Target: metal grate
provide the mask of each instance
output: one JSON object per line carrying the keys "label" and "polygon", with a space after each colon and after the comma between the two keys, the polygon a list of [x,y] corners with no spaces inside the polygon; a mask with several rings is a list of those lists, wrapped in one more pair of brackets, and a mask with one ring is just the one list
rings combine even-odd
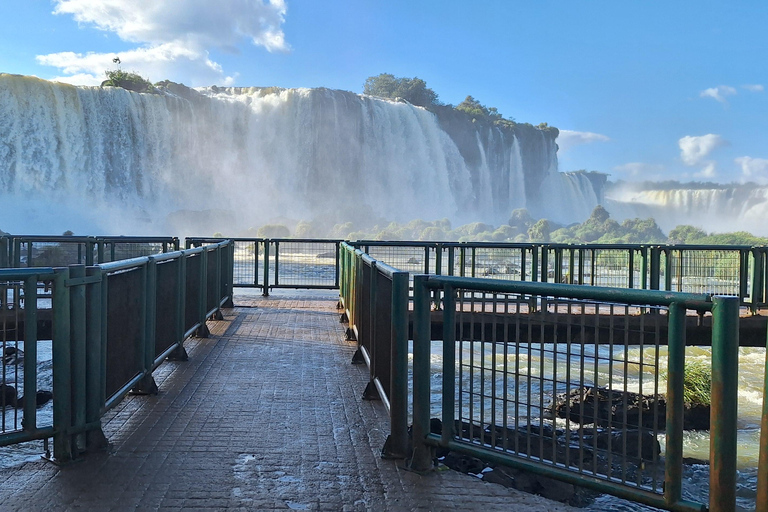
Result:
{"label": "metal grate", "polygon": [[659,494],[663,494],[664,466],[660,461],[666,410],[663,392],[666,388],[661,369],[665,367],[665,348],[661,348],[661,333],[666,330],[666,315],[663,310],[589,301],[579,301],[511,294],[493,294],[459,291],[456,304],[455,383],[455,435],[457,440],[600,479],[628,485]]}

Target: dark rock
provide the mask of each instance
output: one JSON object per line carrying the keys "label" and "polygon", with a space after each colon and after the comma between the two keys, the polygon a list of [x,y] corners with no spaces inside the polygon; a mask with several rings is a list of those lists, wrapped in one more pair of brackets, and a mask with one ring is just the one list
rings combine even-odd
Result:
{"label": "dark rock", "polygon": [[4,384],[0,384],[0,407],[17,407],[18,401],[17,391],[15,387],[10,385]]}
{"label": "dark rock", "polygon": [[501,466],[497,466],[490,471],[483,473],[483,480],[492,483],[502,485],[508,488],[516,488],[516,480],[512,473],[512,471],[505,467]]}
{"label": "dark rock", "polygon": [[454,452],[450,452],[442,459],[442,463],[451,469],[465,473],[480,474],[485,467],[485,463],[479,459],[466,455],[459,454]]}
{"label": "dark rock", "polygon": [[15,347],[6,347],[3,352],[3,360],[4,364],[8,365],[17,364],[23,361],[24,355],[23,351]]}
{"label": "dark rock", "polygon": [[[666,422],[666,399],[662,396],[645,395],[637,393],[589,386],[574,388],[567,394],[561,394],[555,397],[552,406],[552,413],[559,418],[567,418],[576,423],[584,425],[592,424],[603,427],[609,426],[636,429],[640,427],[653,430],[664,431]],[[709,430],[709,406],[693,406],[686,404],[684,415],[684,430]]]}
{"label": "dark rock", "polygon": [[561,502],[568,502],[573,499],[575,492],[575,486],[569,483],[543,476],[536,475],[536,479],[539,490],[538,494],[550,500]]}
{"label": "dark rock", "polygon": [[[35,396],[36,408],[41,407],[50,401],[53,397],[52,392],[47,390],[38,390]],[[23,407],[25,402],[25,397],[20,397],[18,400],[18,407]]]}
{"label": "dark rock", "polygon": [[621,456],[624,455],[631,458],[637,458],[649,461],[659,457],[661,452],[660,444],[657,438],[649,431],[644,429],[620,430],[599,430],[595,429],[591,435],[586,433],[581,437],[585,445],[602,450],[609,450],[615,455]]}

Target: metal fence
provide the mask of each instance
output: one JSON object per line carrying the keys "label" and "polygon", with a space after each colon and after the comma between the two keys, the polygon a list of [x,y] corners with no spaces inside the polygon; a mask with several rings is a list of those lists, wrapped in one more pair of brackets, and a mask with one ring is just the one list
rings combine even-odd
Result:
{"label": "metal fence", "polygon": [[[234,245],[234,274],[233,283],[235,287],[247,287],[261,289],[267,296],[270,289],[285,288],[320,289],[339,289],[339,247],[342,240],[316,239],[273,239],[251,238],[232,238]],[[186,247],[197,247],[220,242],[221,238],[207,238],[194,237],[185,239]]]}
{"label": "metal fence", "polygon": [[179,239],[174,237],[92,236],[48,236],[26,235],[7,235],[0,238],[0,268],[51,267],[78,264],[90,265],[179,250]]}
{"label": "metal fence", "polygon": [[[732,510],[735,504],[738,331],[738,302],[736,298],[662,292],[432,276],[416,276],[414,292],[413,405],[415,451],[412,466],[419,471],[432,467],[431,446],[439,446],[487,460],[532,471],[654,506],[676,510],[702,510],[705,505],[682,500],[683,384],[686,311],[713,312],[712,436],[710,510]],[[434,321],[430,316],[432,292],[437,289],[443,293],[441,365],[431,368]],[[442,421],[441,433],[430,432],[430,415],[436,409]],[[664,458],[658,439],[664,434]],[[660,347],[667,344],[667,355],[662,357]]]}
{"label": "metal fence", "polygon": [[523,244],[489,243],[355,241],[350,243],[378,260],[401,270],[417,273],[454,276],[481,277],[513,281],[550,282],[636,289],[645,289],[738,296],[741,305],[750,307],[754,311],[768,303],[768,248],[741,246],[652,245],[632,244],[549,244],[545,243]]}
{"label": "metal fence", "polygon": [[[61,284],[61,280],[52,269],[0,269],[0,329],[2,333],[2,379],[0,383],[0,414],[2,421],[0,432],[0,446],[52,437],[54,430],[52,417],[43,418],[38,415],[38,400],[51,399],[52,374],[41,375],[40,366],[50,366],[52,357],[51,328],[54,321],[48,292],[56,283]],[[55,318],[58,323],[63,319]]]}
{"label": "metal fence", "polygon": [[[13,362],[14,382],[23,382],[24,397],[35,397],[40,390],[35,377],[41,366],[40,345],[45,339],[50,346],[46,364],[52,379],[53,404],[52,424],[40,426],[35,423],[35,400],[23,400],[23,415],[3,407],[3,430],[0,434],[0,446],[35,439],[53,437],[53,457],[60,462],[72,461],[80,452],[101,447],[105,441],[100,426],[101,415],[116,404],[129,392],[152,393],[158,391],[151,373],[166,357],[186,359],[183,343],[189,335],[207,336],[206,319],[221,318],[219,308],[232,306],[232,242],[225,241],[199,248],[136,258],[92,266],[80,265],[59,268],[0,269],[0,289],[2,293],[3,350],[22,347],[25,353],[22,367]],[[4,381],[10,370],[4,364]]]}
{"label": "metal fence", "polygon": [[408,273],[397,270],[342,242],[341,247],[341,273],[344,277],[340,293],[340,302],[344,311],[342,320],[348,324],[347,337],[356,340],[358,348],[352,362],[368,364],[370,380],[363,394],[364,399],[382,399],[390,415],[390,433],[381,455],[390,458],[404,458],[407,454],[407,412],[408,336]]}

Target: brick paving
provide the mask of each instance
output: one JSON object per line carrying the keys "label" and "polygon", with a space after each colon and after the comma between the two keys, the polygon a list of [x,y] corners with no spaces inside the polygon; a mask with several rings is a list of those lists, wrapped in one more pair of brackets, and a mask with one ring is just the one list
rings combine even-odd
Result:
{"label": "brick paving", "polygon": [[160,390],[158,396],[130,396],[104,417],[104,431],[111,444],[109,453],[91,454],[79,462],[61,468],[42,460],[0,470],[0,510],[370,510],[518,510],[569,511],[570,507],[448,470],[422,476],[403,470],[401,461],[382,460],[379,455],[389,427],[384,405],[360,399],[367,380],[367,367],[349,364],[356,345],[344,340],[333,295],[296,292],[266,299],[255,295],[237,296],[237,308],[225,311],[224,320],[210,323],[211,338],[187,340],[189,362],[165,362],[154,374]]}

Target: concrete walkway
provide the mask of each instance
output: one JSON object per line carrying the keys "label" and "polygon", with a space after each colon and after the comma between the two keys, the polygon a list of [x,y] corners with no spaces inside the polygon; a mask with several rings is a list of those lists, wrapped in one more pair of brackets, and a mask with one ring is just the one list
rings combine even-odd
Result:
{"label": "concrete walkway", "polygon": [[350,364],[355,344],[344,340],[333,293],[305,294],[294,292],[264,299],[256,295],[236,296],[237,309],[225,311],[225,321],[211,322],[211,338],[188,340],[189,362],[165,362],[155,373],[160,392],[157,396],[130,396],[104,418],[104,431],[112,446],[109,453],[88,455],[84,460],[61,469],[43,460],[0,470],[0,510],[289,510],[520,510],[567,511],[570,507],[448,470],[422,476],[403,470],[401,461],[382,460],[379,455],[388,431],[388,418],[382,403],[360,400],[367,380],[367,367]]}

